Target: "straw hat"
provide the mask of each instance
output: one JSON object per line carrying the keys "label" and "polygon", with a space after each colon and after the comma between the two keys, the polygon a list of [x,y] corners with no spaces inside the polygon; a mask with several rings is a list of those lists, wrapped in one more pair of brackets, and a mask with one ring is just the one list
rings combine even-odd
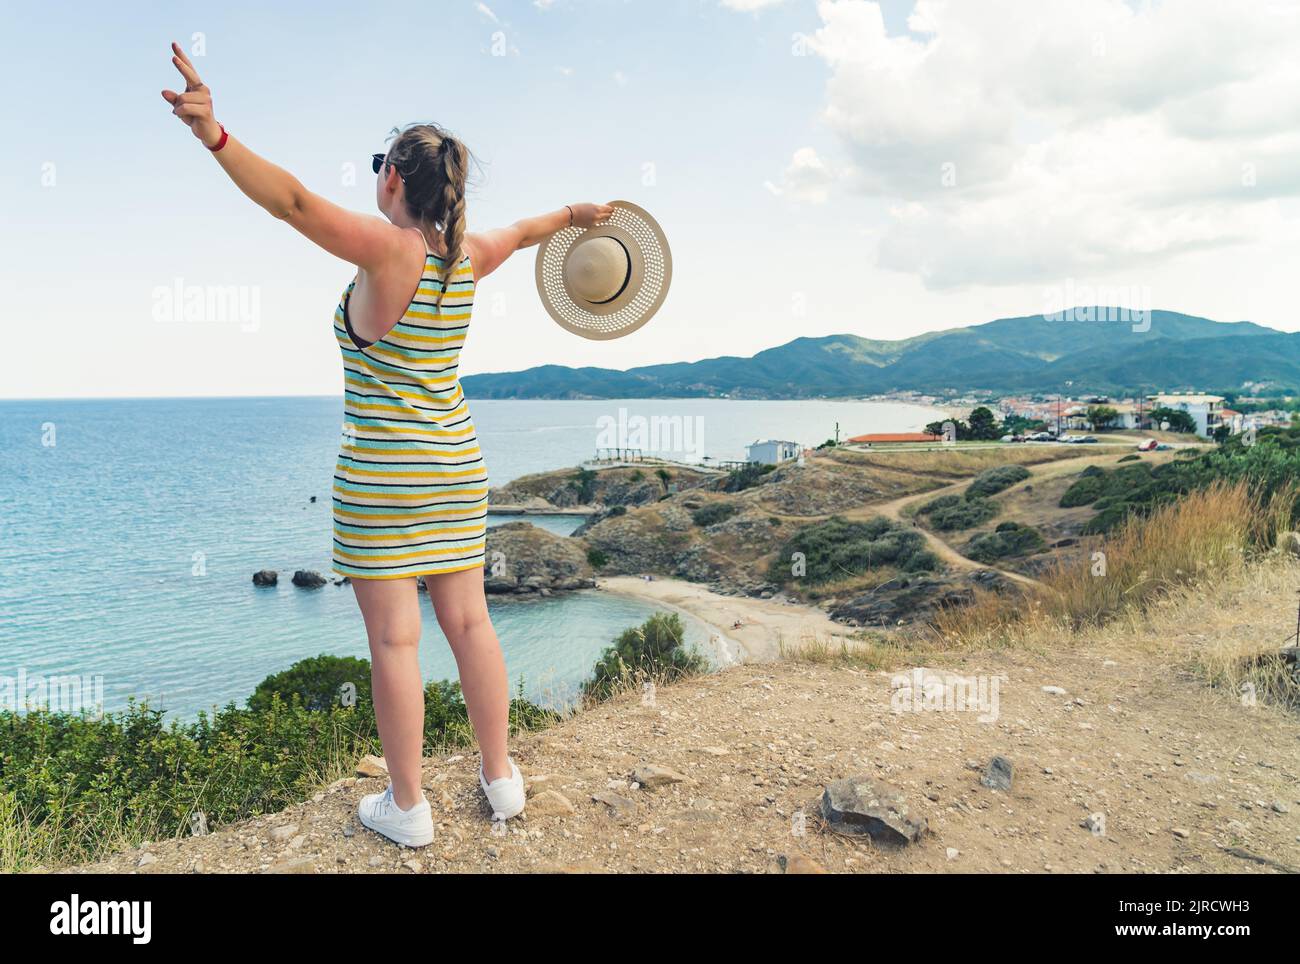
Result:
{"label": "straw hat", "polygon": [[672,265],[668,242],[660,226],[645,210],[628,201],[613,201],[614,212],[606,222],[589,228],[569,227],[556,232],[540,245],[536,262],[536,282],[543,303],[551,317],[564,329],[589,339],[604,340],[628,335],[649,321],[663,303],[671,281]]}

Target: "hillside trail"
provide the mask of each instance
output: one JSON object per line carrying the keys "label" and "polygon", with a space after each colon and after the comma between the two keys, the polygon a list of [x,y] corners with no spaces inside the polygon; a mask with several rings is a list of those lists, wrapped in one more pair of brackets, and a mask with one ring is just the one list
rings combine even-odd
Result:
{"label": "hillside trail", "polygon": [[[944,495],[962,495],[972,482],[972,477],[955,483],[919,494],[910,494],[890,501],[865,505],[843,514],[846,518],[859,520],[879,516],[898,522],[910,522],[904,511]],[[1014,571],[977,562],[964,556],[934,531],[918,524],[913,527],[924,536],[930,549],[950,566],[965,570],[990,569],[1011,580],[1027,586],[1047,588],[1041,581]],[[1041,481],[1078,472],[1090,465],[1113,462],[1118,456],[1113,452],[1089,456],[1085,456],[1025,466],[1031,476],[1018,485],[1034,480]]]}

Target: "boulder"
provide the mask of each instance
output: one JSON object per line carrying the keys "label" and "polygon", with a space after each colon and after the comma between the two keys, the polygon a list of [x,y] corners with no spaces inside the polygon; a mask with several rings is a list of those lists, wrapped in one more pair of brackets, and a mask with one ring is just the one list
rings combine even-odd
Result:
{"label": "boulder", "polygon": [[595,587],[594,573],[586,557],[586,550],[581,541],[555,534],[526,522],[513,522],[489,528],[487,534],[484,588],[488,593],[503,594],[540,595],[559,591]]}
{"label": "boulder", "polygon": [[292,578],[292,582],[296,587],[314,589],[326,585],[327,581],[320,573],[313,570],[296,570]]}
{"label": "boulder", "polygon": [[263,569],[254,573],[252,579],[253,585],[268,587],[277,585],[278,581],[278,572],[274,570]]}
{"label": "boulder", "polygon": [[1010,760],[1003,756],[999,755],[992,758],[981,776],[981,784],[991,789],[1007,791],[1011,788],[1013,776],[1013,766]]}
{"label": "boulder", "polygon": [[822,799],[823,816],[832,829],[842,833],[869,835],[876,842],[892,846],[904,846],[915,843],[927,832],[928,826],[925,818],[913,815],[905,802],[890,789],[870,776],[853,776],[836,781],[825,787]]}

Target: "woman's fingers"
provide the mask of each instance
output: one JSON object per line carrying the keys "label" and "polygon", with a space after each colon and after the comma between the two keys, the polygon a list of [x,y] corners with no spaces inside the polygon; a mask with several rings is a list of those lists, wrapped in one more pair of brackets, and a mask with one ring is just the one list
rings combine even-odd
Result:
{"label": "woman's fingers", "polygon": [[187,90],[196,90],[204,87],[192,63],[177,43],[173,42],[171,46],[174,54],[173,63],[186,81]]}

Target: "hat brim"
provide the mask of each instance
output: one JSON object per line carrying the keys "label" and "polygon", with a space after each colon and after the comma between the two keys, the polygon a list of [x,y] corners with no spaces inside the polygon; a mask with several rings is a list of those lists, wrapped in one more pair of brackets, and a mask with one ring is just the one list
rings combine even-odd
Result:
{"label": "hat brim", "polygon": [[[672,269],[671,254],[666,237],[657,222],[642,208],[629,201],[612,201],[613,213],[605,223],[588,228],[564,228],[548,237],[539,247],[535,270],[537,288],[548,314],[565,330],[589,339],[606,340],[631,334],[650,320],[664,302],[671,280]],[[565,263],[577,244],[594,237],[613,237],[628,251],[630,266],[628,282],[616,296],[599,304],[584,301],[566,282]]]}

